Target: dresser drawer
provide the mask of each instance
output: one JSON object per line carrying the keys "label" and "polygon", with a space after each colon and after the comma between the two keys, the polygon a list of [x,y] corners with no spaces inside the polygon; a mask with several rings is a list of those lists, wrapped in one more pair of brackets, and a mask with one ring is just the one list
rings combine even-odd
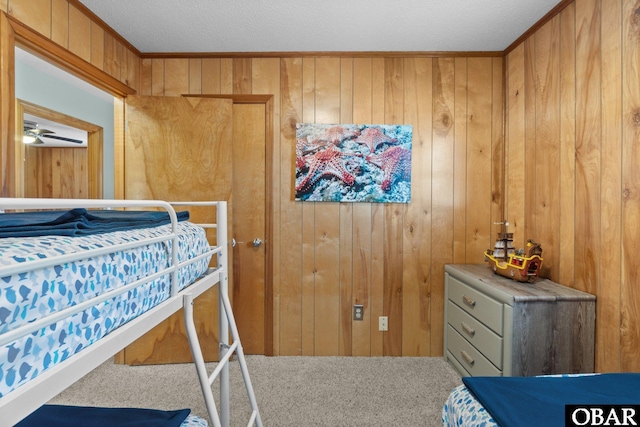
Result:
{"label": "dresser drawer", "polygon": [[499,335],[503,336],[503,304],[484,294],[466,285],[448,274],[447,278],[449,299],[465,311],[470,314]]}
{"label": "dresser drawer", "polygon": [[502,372],[497,368],[454,329],[449,325],[447,329],[448,350],[464,369],[472,376],[501,376]]}
{"label": "dresser drawer", "polygon": [[448,321],[450,325],[486,357],[498,368],[502,370],[502,354],[503,338],[496,334],[456,305],[452,302],[448,300]]}

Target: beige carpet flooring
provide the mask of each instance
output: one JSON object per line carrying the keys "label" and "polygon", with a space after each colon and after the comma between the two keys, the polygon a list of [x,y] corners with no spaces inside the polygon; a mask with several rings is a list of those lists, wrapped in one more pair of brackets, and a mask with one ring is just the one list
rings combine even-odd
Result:
{"label": "beige carpet flooring", "polygon": [[[382,357],[283,357],[247,356],[247,362],[264,426],[271,427],[302,426],[365,426],[370,427],[441,426],[441,409],[450,391],[461,383],[459,376],[442,358]],[[54,399],[50,403],[114,407],[140,407],[162,409],[192,408],[192,414],[207,418],[206,411],[194,365],[129,366],[117,365],[109,360]],[[249,418],[249,406],[237,360],[231,363],[230,374],[231,426],[246,426]],[[214,385],[214,394],[218,403],[219,388],[217,381]]]}

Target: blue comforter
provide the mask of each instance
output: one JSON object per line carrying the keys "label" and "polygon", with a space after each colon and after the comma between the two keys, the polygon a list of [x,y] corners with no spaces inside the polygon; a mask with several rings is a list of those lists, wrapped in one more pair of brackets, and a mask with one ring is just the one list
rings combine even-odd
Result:
{"label": "blue comforter", "polygon": [[[154,227],[170,223],[170,218],[167,212],[159,211],[143,211],[89,210],[77,208],[67,211],[23,212],[17,213],[6,213],[0,214],[0,238],[13,237],[31,237],[51,235],[74,236],[97,234],[118,231]],[[189,220],[189,211],[177,212],[178,221]]]}
{"label": "blue comforter", "polygon": [[190,409],[184,409],[172,411],[164,411],[148,409],[126,408],[107,408],[55,405],[45,405],[17,424],[16,427],[67,427],[71,426],[80,427],[84,426],[91,427],[147,427],[151,426],[164,427],[179,427],[190,413]]}
{"label": "blue comforter", "polygon": [[464,384],[470,390],[499,425],[507,427],[525,426],[538,427],[542,426],[549,427],[556,426],[561,427],[565,426],[565,405],[606,405],[623,404],[636,405],[640,404],[640,373],[612,373],[580,376],[500,377],[462,377]]}

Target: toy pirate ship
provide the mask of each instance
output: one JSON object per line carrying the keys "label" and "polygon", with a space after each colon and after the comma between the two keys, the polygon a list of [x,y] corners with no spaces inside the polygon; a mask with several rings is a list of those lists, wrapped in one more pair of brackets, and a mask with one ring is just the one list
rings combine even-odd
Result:
{"label": "toy pirate ship", "polygon": [[529,239],[525,248],[521,248],[516,251],[513,245],[513,233],[507,232],[508,222],[502,222],[503,228],[499,233],[493,250],[489,249],[484,253],[485,259],[489,264],[489,266],[495,273],[520,282],[534,282],[538,275],[542,264],[542,250],[541,245]]}

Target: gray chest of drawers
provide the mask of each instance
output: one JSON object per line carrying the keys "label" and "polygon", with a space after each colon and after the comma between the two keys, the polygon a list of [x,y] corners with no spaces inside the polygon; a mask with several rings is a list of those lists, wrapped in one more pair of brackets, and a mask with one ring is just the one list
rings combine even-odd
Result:
{"label": "gray chest of drawers", "polygon": [[445,311],[444,358],[463,376],[525,376],[546,374],[594,372],[595,311],[595,296],[558,284],[546,279],[539,279],[532,283],[521,283],[496,275],[485,265],[445,265]]}

